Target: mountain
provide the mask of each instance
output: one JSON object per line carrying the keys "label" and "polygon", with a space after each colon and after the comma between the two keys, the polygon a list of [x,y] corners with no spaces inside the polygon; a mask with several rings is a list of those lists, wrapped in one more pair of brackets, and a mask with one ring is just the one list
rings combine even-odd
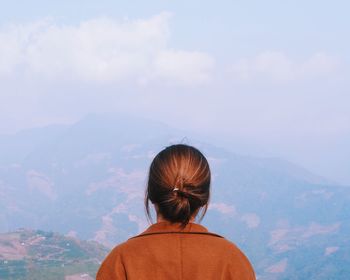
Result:
{"label": "mountain", "polygon": [[155,154],[169,144],[183,142],[198,147],[208,158],[213,173],[212,192],[209,209],[202,223],[210,230],[223,235],[240,246],[252,262],[260,279],[347,279],[345,275],[349,275],[350,251],[349,237],[350,221],[350,188],[337,185],[322,177],[311,173],[297,165],[282,159],[244,156],[194,138],[191,132],[181,131],[154,121],[118,115],[90,115],[73,125],[44,127],[0,137],[0,232],[12,231],[20,227],[37,228],[76,236],[81,239],[97,241],[110,248],[145,229],[148,225],[144,214],[143,199],[148,167]]}
{"label": "mountain", "polygon": [[84,280],[94,279],[96,271],[104,257],[109,250],[98,243],[91,241],[82,241],[76,238],[62,235],[52,232],[47,232],[40,230],[19,229],[12,232],[0,234],[0,279],[4,280],[17,279],[15,280],[25,279],[46,280],[67,279],[65,280],[74,279],[78,275],[80,279],[86,279]]}

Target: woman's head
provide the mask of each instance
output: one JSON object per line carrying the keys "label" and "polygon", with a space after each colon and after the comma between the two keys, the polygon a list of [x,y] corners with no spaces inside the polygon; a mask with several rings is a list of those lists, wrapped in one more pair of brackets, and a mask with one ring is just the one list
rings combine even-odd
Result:
{"label": "woman's head", "polygon": [[145,197],[145,205],[148,218],[150,218],[149,201],[156,205],[158,212],[164,219],[174,223],[179,222],[184,226],[190,221],[192,217],[198,213],[199,209],[203,210],[201,218],[203,218],[207,210],[210,194],[210,190],[211,174],[208,162],[202,153],[197,149],[191,146],[182,144],[178,144],[169,146],[156,155],[150,166],[148,181]]}

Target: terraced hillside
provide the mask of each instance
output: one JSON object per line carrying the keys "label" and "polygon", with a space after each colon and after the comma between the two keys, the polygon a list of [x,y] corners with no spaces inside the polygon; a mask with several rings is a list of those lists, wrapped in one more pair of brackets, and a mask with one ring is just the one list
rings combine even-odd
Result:
{"label": "terraced hillside", "polygon": [[20,229],[12,232],[0,234],[0,280],[30,279],[37,280],[56,280],[83,279],[85,280],[94,279],[96,271],[103,258],[108,251],[105,247],[95,242],[89,241],[82,241],[73,237],[64,236],[56,233],[37,230]]}

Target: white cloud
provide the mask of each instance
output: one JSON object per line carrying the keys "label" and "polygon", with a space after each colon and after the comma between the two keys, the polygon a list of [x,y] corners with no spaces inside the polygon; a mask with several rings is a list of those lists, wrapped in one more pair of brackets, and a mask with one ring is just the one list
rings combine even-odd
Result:
{"label": "white cloud", "polygon": [[235,206],[226,204],[224,203],[218,202],[220,203],[213,203],[209,204],[208,210],[216,210],[221,213],[230,215],[235,216],[237,213]]}
{"label": "white cloud", "polygon": [[255,228],[259,226],[260,222],[260,218],[257,214],[253,213],[245,213],[241,218],[242,221],[245,222],[248,228]]}
{"label": "white cloud", "polygon": [[318,52],[313,55],[307,60],[302,64],[300,66],[300,75],[304,77],[322,77],[333,74],[337,69],[339,66],[339,61],[335,58],[322,52]]}
{"label": "white cloud", "polygon": [[314,222],[312,222],[307,229],[303,232],[302,237],[303,238],[309,238],[315,235],[325,234],[329,234],[334,233],[338,231],[340,227],[340,223],[339,222],[328,226],[324,226]]}
{"label": "white cloud", "polygon": [[307,59],[301,62],[295,61],[282,52],[272,51],[265,51],[252,58],[243,58],[231,66],[230,71],[231,74],[236,81],[242,81],[249,82],[258,80],[258,81],[282,83],[298,80],[303,80],[311,78],[320,78],[330,76],[337,70],[339,63],[336,58],[322,52],[318,52],[312,55]]}
{"label": "white cloud", "polygon": [[329,246],[331,247],[326,247],[325,249],[324,256],[328,256],[338,251],[339,249],[339,247],[337,246]]}
{"label": "white cloud", "polygon": [[270,240],[268,245],[272,247],[276,252],[284,252],[295,248],[300,246],[309,240],[311,237],[319,235],[330,235],[336,233],[339,229],[342,223],[338,222],[333,224],[327,225],[323,225],[313,222],[312,222],[307,226],[303,226],[291,227],[287,224],[275,229],[270,232]]}
{"label": "white cloud", "polygon": [[265,269],[266,272],[273,273],[282,273],[286,270],[288,262],[287,258],[285,258],[280,261],[272,265]]}
{"label": "white cloud", "polygon": [[186,85],[195,85],[204,83],[210,80],[210,73],[213,67],[214,63],[214,59],[207,54],[202,52],[194,52],[171,50],[166,50],[159,53],[154,63],[154,76],[150,78],[160,79],[167,83],[173,84],[174,82],[179,83]]}
{"label": "white cloud", "polygon": [[255,213],[249,213],[241,214],[239,213],[234,205],[227,204],[225,203],[219,202],[217,203],[210,203],[208,209],[217,211],[225,216],[232,217],[230,218],[236,217],[241,221],[245,223],[247,227],[251,229],[256,228],[259,226],[261,221],[259,216]]}
{"label": "white cloud", "polygon": [[20,71],[32,78],[55,80],[69,80],[107,82],[136,82],[147,83],[160,81],[177,85],[198,85],[208,80],[213,63],[213,59],[206,53],[169,49],[168,44],[170,35],[169,26],[170,13],[164,12],[148,19],[128,20],[119,21],[111,18],[98,18],[85,21],[77,25],[61,25],[46,19],[36,23],[7,25],[0,28],[0,77],[15,76]]}

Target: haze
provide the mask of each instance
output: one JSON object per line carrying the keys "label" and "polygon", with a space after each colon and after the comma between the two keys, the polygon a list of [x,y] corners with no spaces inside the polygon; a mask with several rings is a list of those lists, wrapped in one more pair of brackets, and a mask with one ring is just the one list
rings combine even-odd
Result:
{"label": "haze", "polygon": [[225,146],[237,153],[287,159],[340,184],[350,185],[350,94],[349,69],[350,55],[349,16],[350,4],[346,1],[220,1],[88,1],[45,1],[34,0],[3,2],[0,16],[0,134],[12,133],[23,129],[55,123],[73,123],[89,113],[117,112],[152,119],[196,133],[202,140]]}

